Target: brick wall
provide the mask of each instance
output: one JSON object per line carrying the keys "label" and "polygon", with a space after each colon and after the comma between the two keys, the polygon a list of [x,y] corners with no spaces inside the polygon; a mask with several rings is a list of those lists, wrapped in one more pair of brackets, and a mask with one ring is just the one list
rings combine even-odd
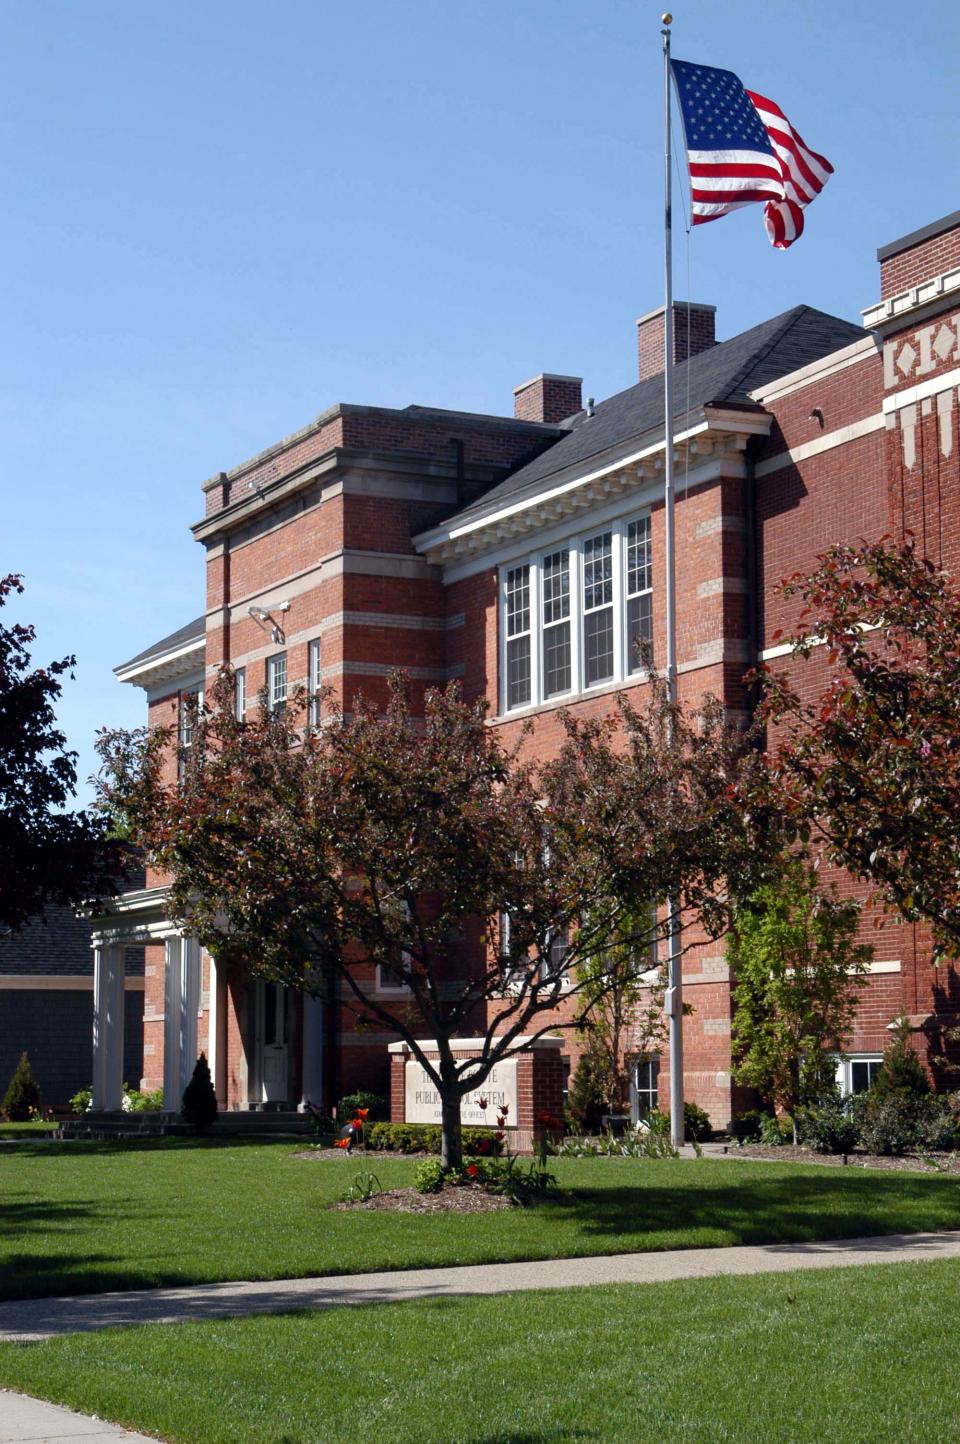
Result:
{"label": "brick wall", "polygon": [[[673,302],[673,359],[677,364],[715,345],[715,307],[692,302]],[[637,334],[639,379],[644,380],[663,373],[665,356],[664,329],[666,309],[662,306],[637,320]]]}

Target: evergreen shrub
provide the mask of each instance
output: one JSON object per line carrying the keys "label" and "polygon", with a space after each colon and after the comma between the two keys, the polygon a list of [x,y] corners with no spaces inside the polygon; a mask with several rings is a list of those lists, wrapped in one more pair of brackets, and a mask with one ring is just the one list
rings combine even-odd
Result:
{"label": "evergreen shrub", "polygon": [[23,1051],[7,1088],[0,1111],[8,1119],[15,1122],[26,1121],[39,1112],[41,1104],[41,1092],[32,1070],[27,1053]]}
{"label": "evergreen shrub", "polygon": [[368,1124],[389,1119],[390,1113],[388,1100],[382,1095],[362,1090],[344,1096],[337,1104],[336,1117],[342,1126],[359,1110],[365,1109],[369,1111],[366,1120]]}
{"label": "evergreen shrub", "polygon": [[197,1134],[204,1132],[215,1121],[218,1111],[217,1100],[205,1054],[201,1053],[198,1059],[190,1082],[184,1092],[181,1109],[181,1115]]}

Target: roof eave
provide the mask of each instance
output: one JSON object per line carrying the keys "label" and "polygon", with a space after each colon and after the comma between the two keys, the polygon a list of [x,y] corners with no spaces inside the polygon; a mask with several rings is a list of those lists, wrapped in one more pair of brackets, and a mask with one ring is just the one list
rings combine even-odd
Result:
{"label": "roof eave", "polygon": [[[505,540],[518,537],[615,496],[646,485],[663,474],[666,450],[662,428],[634,439],[628,454],[592,458],[589,462],[543,479],[542,485],[528,496],[509,498],[499,510],[472,519],[468,510],[413,538],[415,549],[439,566],[499,546]],[[711,403],[688,416],[685,428],[674,436],[675,458],[682,462],[689,457],[700,460],[724,449],[744,450],[751,436],[768,435],[773,417],[752,403]]]}

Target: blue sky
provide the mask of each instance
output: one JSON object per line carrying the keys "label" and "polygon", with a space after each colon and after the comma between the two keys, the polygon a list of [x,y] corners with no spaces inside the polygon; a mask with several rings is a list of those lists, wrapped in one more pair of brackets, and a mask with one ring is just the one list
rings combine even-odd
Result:
{"label": "blue sky", "polygon": [[[203,557],[187,528],[201,514],[200,482],[302,425],[334,401],[433,405],[510,413],[513,385],[542,369],[584,375],[586,393],[602,398],[635,380],[634,318],[662,300],[661,5],[641,0],[419,0],[366,3],[126,0],[0,4],[2,205],[0,231],[6,344],[0,356],[0,571],[23,571],[29,591],[11,612],[38,625],[37,661],[76,651],[77,681],[67,684],[60,713],[84,779],[92,769],[96,726],[139,724],[143,693],[116,684],[111,668],[203,610]],[[786,254],[768,247],[758,206],[677,239],[676,292],[716,305],[722,339],[802,300],[854,320],[878,295],[875,247],[960,207],[957,132],[960,6],[936,0],[913,13],[889,0],[850,0],[845,4],[689,0],[675,11],[674,54],[731,69],[780,104],[811,146],[829,156],[837,172],[808,214],[806,235]]]}

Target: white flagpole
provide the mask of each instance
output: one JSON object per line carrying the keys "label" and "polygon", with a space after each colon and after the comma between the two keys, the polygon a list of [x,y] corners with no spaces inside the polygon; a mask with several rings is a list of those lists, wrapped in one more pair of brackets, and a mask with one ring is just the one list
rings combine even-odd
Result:
{"label": "white flagpole", "polygon": [[[666,602],[666,668],[668,697],[671,707],[677,704],[674,453],[673,440],[673,377],[674,359],[673,334],[671,133],[671,89],[670,48],[672,15],[662,14],[664,67],[664,279],[665,301],[664,320],[665,546]],[[683,1037],[682,980],[679,907],[677,898],[668,898],[668,984],[665,1002],[669,1020],[671,1141],[676,1148],[684,1143]]]}

